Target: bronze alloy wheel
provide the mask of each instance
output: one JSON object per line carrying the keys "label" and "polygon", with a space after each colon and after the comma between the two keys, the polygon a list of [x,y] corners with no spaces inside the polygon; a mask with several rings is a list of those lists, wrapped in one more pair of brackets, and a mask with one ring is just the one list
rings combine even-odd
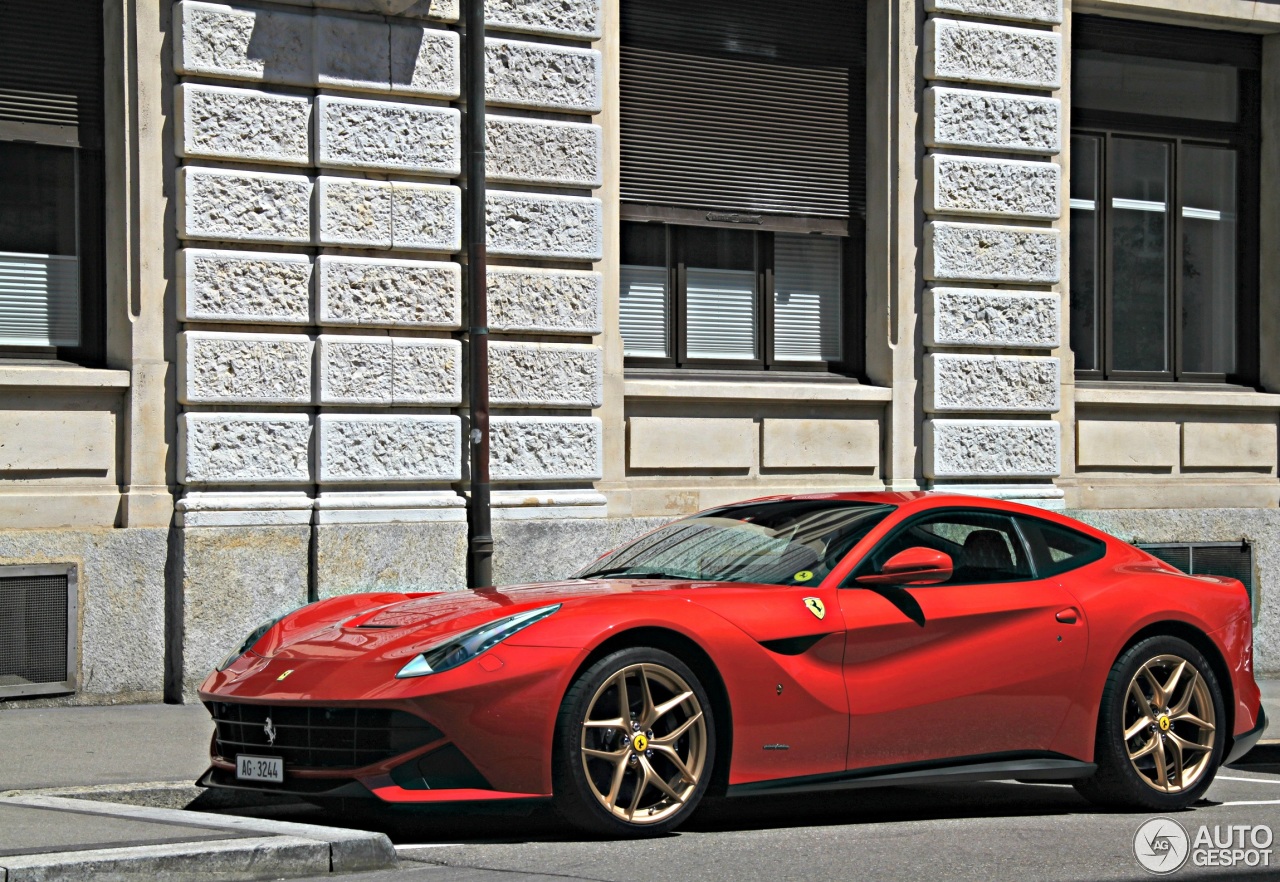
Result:
{"label": "bronze alloy wheel", "polygon": [[704,707],[690,685],[674,671],[657,663],[635,663],[619,669],[595,690],[581,725],[580,752],[583,772],[594,797],[610,814],[629,824],[644,825],[659,824],[680,812],[692,798],[707,770],[708,736]]}
{"label": "bronze alloy wheel", "polygon": [[1214,702],[1207,683],[1191,661],[1176,654],[1161,654],[1142,664],[1129,682],[1122,720],[1124,741],[1129,760],[1141,780],[1160,793],[1179,793],[1195,786],[1208,769],[1216,738],[1216,718]]}

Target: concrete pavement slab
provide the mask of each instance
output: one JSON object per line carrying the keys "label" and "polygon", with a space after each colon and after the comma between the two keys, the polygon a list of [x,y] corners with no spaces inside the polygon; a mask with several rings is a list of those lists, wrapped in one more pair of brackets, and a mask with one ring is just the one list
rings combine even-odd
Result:
{"label": "concrete pavement slab", "polygon": [[63,812],[0,800],[0,865],[4,865],[4,857],[34,853],[211,840],[243,837],[251,835],[209,827],[195,827],[111,816],[69,816]]}
{"label": "concrete pavement slab", "polygon": [[194,780],[208,767],[207,749],[213,729],[207,710],[201,705],[135,705],[39,708],[16,708],[0,702],[0,792],[9,790],[166,780]]}

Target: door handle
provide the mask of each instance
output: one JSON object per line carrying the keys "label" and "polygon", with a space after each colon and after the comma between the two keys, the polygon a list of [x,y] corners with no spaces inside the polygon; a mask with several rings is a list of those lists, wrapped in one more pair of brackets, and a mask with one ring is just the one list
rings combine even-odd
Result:
{"label": "door handle", "polygon": [[1078,621],[1079,615],[1078,611],[1074,608],[1068,608],[1058,612],[1055,617],[1058,622],[1065,624],[1074,624]]}

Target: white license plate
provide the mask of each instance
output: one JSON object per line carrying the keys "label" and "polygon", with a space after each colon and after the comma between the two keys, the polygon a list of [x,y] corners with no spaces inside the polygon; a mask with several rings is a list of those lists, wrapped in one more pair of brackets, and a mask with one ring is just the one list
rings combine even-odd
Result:
{"label": "white license plate", "polygon": [[279,757],[265,757],[242,755],[237,755],[237,778],[241,780],[264,781],[280,783],[284,781],[283,768],[283,760]]}

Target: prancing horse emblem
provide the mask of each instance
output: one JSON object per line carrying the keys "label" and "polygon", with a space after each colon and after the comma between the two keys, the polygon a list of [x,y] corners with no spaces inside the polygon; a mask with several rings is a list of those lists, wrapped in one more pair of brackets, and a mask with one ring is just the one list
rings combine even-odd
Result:
{"label": "prancing horse emblem", "polygon": [[273,722],[270,716],[267,716],[263,729],[267,739],[269,746],[273,746],[277,736],[277,732]]}
{"label": "prancing horse emblem", "polygon": [[823,603],[819,598],[813,597],[806,597],[803,599],[805,605],[812,614],[817,618],[821,620],[825,617],[825,607]]}

